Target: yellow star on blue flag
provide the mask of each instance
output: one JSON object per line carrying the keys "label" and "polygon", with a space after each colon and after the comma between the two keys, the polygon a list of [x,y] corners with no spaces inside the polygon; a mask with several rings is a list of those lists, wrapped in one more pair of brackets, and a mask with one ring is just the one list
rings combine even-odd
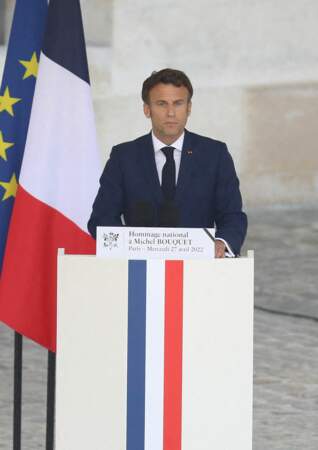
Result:
{"label": "yellow star on blue flag", "polygon": [[14,146],[14,143],[4,141],[2,132],[0,129],[0,156],[3,160],[7,161],[7,156],[6,151],[13,146]]}
{"label": "yellow star on blue flag", "polygon": [[7,86],[3,95],[1,96],[0,94],[0,113],[4,111],[8,112],[11,116],[14,116],[13,105],[14,105],[22,100],[21,98],[17,98],[11,97],[9,89],[9,87]]}
{"label": "yellow star on blue flag", "polygon": [[20,64],[22,64],[26,69],[25,74],[24,72],[23,80],[32,76],[36,78],[37,77],[38,69],[38,61],[37,57],[36,52],[33,52],[32,56],[30,60],[19,60]]}
{"label": "yellow star on blue flag", "polygon": [[2,201],[4,201],[11,197],[15,197],[18,185],[17,181],[16,176],[17,175],[13,174],[9,182],[6,182],[0,181],[0,185],[5,191],[3,196]]}

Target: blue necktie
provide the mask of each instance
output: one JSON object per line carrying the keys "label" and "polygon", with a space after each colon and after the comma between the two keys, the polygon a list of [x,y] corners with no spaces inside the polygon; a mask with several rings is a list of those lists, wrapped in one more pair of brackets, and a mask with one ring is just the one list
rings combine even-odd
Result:
{"label": "blue necktie", "polygon": [[163,167],[162,172],[162,182],[161,186],[165,201],[171,202],[174,200],[176,187],[176,182],[175,184],[176,176],[176,168],[173,153],[175,147],[163,147],[161,150],[164,154],[166,158],[166,161]]}

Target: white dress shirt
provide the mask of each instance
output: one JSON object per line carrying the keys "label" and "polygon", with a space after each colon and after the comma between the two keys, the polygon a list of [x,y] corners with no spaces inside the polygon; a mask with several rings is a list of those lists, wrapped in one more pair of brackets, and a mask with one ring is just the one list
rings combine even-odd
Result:
{"label": "white dress shirt", "polygon": [[[152,131],[152,138],[155,155],[155,159],[159,180],[161,186],[162,180],[162,170],[164,165],[166,161],[166,157],[160,148],[167,147],[167,145],[163,143],[155,136]],[[168,147],[174,147],[174,151],[173,154],[175,162],[176,172],[176,185],[177,183],[178,177],[181,159],[181,156],[184,138],[184,132],[176,141]]]}
{"label": "white dress shirt", "polygon": [[[162,180],[162,170],[164,165],[166,161],[166,158],[164,154],[160,149],[168,146],[162,142],[156,137],[152,130],[152,140],[154,149],[155,157],[155,161],[159,179],[161,186]],[[174,147],[174,151],[173,154],[175,162],[176,172],[176,185],[177,183],[180,166],[182,150],[184,138],[184,132],[176,141],[169,145],[169,147]],[[216,240],[220,240],[226,245],[226,249],[225,256],[229,257],[233,257],[235,256],[227,242],[221,238],[216,238]]]}

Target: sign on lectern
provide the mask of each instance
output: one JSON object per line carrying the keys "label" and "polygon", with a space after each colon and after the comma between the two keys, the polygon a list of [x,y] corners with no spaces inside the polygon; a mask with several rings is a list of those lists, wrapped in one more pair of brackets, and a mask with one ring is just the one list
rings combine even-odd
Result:
{"label": "sign on lectern", "polygon": [[98,257],[113,258],[144,259],[170,259],[174,260],[193,259],[210,259],[214,257],[214,243],[215,229],[199,228],[149,228],[140,227],[136,228],[132,227],[97,227],[97,242],[96,253]]}

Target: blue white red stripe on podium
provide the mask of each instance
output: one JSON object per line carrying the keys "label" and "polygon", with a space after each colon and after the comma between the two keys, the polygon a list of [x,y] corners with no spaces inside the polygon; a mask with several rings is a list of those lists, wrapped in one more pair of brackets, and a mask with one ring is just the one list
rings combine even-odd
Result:
{"label": "blue white red stripe on podium", "polygon": [[182,323],[183,289],[183,261],[143,260],[129,262],[128,277],[128,332],[127,397],[127,450],[181,450],[182,372]]}

